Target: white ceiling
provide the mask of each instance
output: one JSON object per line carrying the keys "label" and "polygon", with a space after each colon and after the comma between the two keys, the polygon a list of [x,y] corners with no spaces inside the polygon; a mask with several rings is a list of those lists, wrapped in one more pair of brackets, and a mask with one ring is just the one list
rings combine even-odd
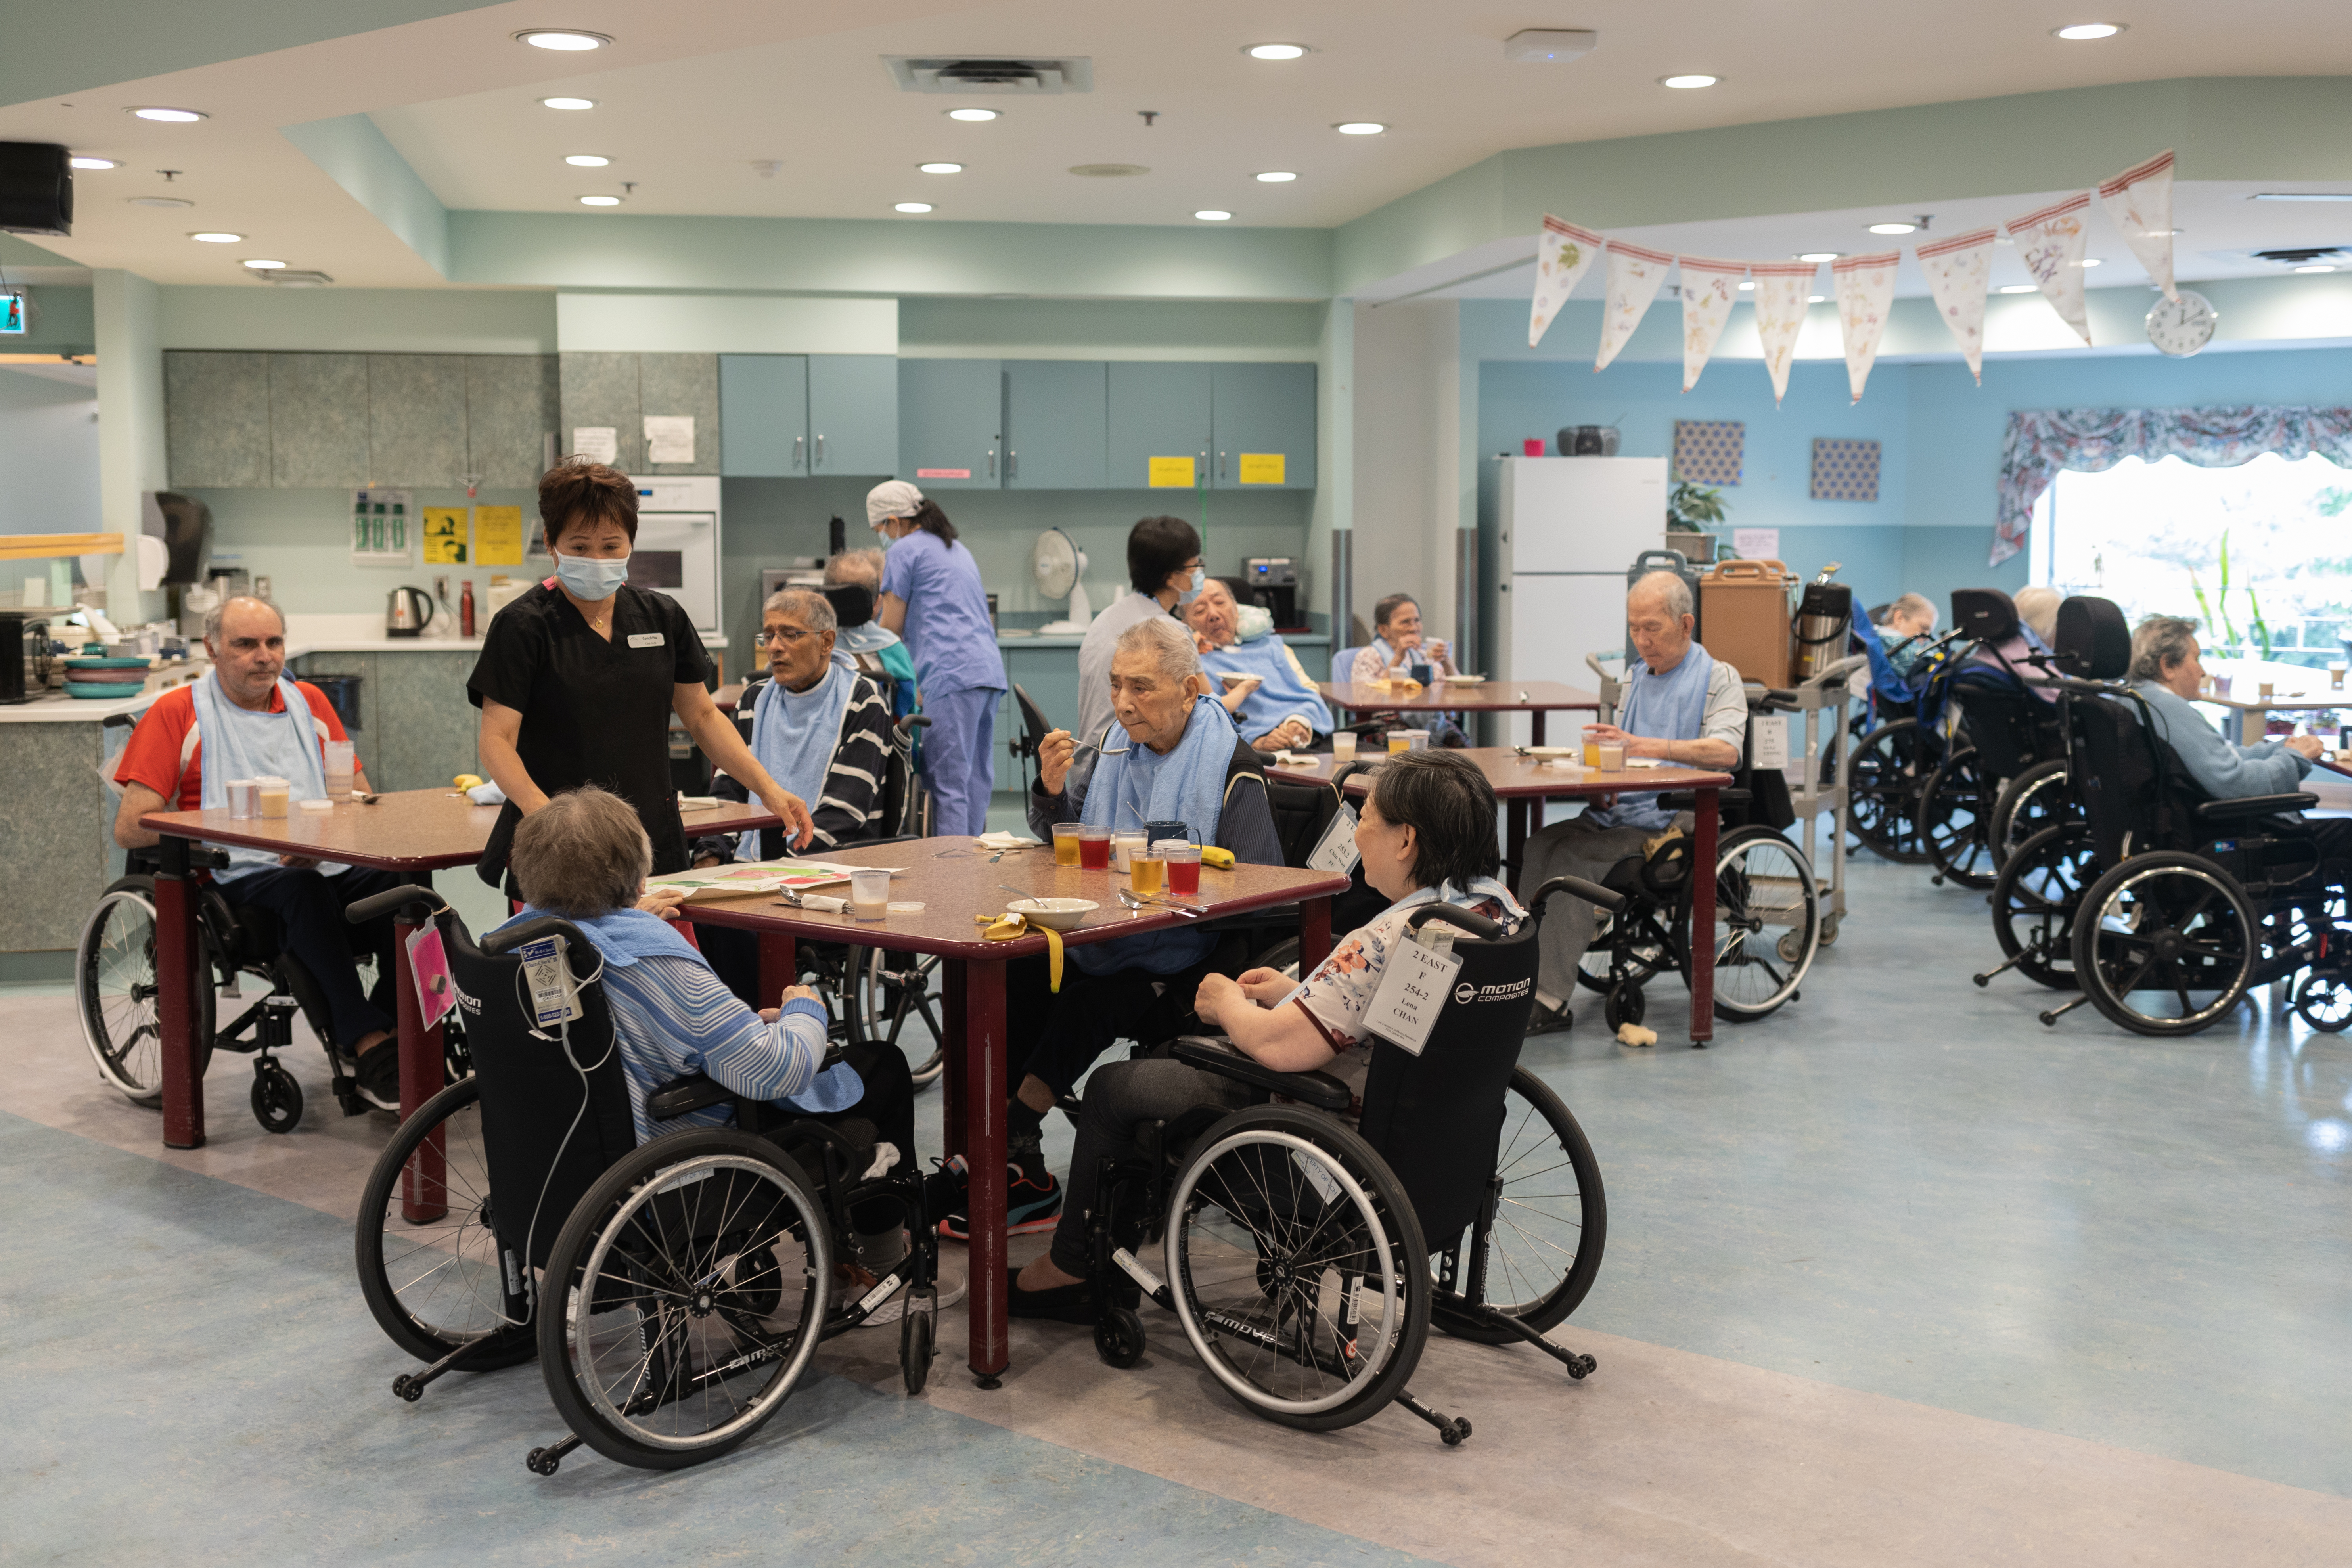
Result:
{"label": "white ceiling", "polygon": [[[2109,82],[2186,76],[2352,74],[2352,30],[2340,0],[2238,0],[2225,26],[2186,0],[1982,0],[1963,8],[1885,5],[1883,0],[1588,0],[1566,12],[1411,0],[1195,0],[1179,8],[1131,0],[516,0],[509,4],[0,111],[0,139],[52,139],[128,161],[124,170],[81,178],[76,236],[45,244],[85,266],[129,267],[165,282],[235,282],[240,255],[271,255],[358,285],[429,286],[436,277],[275,131],[278,126],[364,110],[448,207],[579,213],[576,195],[635,181],[628,213],[888,217],[894,201],[931,200],[940,219],[1185,225],[1199,206],[1231,209],[1238,224],[1327,226],[1344,222],[1501,150]],[[1093,92],[1008,102],[994,124],[955,124],[940,111],[962,100],[897,91],[881,55],[965,53],[1088,55]],[[1862,247],[1866,236],[1819,232],[1820,217],[1647,230],[1656,242],[1738,255]],[[2192,247],[2287,242],[2338,224],[2334,208],[2245,211],[2183,216],[2184,277]],[[1599,49],[1567,65],[1506,63],[1499,40],[1528,25],[1596,27]],[[531,24],[598,27],[619,42],[592,57],[553,55],[512,43],[511,31]],[[2071,45],[2048,36],[2087,11],[2132,24],[2118,38]],[[121,111],[140,101],[185,104],[212,113],[201,126],[152,126]],[[197,206],[163,213],[125,205],[127,196],[164,192],[159,168],[184,171],[168,188]],[[1317,51],[1297,63],[1257,63],[1242,47],[1268,39],[1305,42]],[[1722,74],[1722,86],[1695,93],[1661,89],[1655,77],[1692,69]],[[1079,179],[1069,165],[1141,163],[1153,173],[1129,180]],[[598,99],[594,111],[560,114],[534,101],[560,90]],[[1329,125],[1352,117],[1389,121],[1387,136],[1343,139]],[[242,247],[195,246],[184,235],[212,226],[251,236]],[[964,174],[925,177],[913,165],[935,158],[966,163]],[[572,151],[612,156],[605,171],[566,168]],[[1982,203],[1935,205],[1940,231]],[[1263,169],[1297,171],[1287,186],[1255,183]]]}

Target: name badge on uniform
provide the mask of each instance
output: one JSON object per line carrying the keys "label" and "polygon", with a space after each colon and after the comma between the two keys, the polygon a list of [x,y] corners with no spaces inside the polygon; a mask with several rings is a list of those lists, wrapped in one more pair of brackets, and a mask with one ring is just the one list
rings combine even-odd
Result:
{"label": "name badge on uniform", "polygon": [[658,632],[630,634],[627,638],[627,646],[633,649],[656,647],[663,646],[665,639],[664,634]]}

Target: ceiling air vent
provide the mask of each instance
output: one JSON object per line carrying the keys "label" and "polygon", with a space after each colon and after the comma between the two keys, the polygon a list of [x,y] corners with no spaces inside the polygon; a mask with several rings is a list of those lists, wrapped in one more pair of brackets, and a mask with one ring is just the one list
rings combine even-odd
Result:
{"label": "ceiling air vent", "polygon": [[980,94],[1034,96],[1091,91],[1092,84],[1091,58],[1085,57],[1056,58],[967,56],[960,57],[883,57],[900,91],[933,94]]}
{"label": "ceiling air vent", "polygon": [[2305,265],[2336,258],[2345,254],[2341,247],[2307,247],[2276,248],[2257,250],[2251,253],[2254,259],[2289,266]]}
{"label": "ceiling air vent", "polygon": [[263,274],[274,287],[288,288],[309,288],[322,287],[332,283],[332,278],[322,271],[308,269],[279,268]]}

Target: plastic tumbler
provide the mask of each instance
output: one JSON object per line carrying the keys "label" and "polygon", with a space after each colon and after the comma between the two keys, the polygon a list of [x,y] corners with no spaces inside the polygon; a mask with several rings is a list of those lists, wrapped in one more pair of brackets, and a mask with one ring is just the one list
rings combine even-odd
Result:
{"label": "plastic tumbler", "polygon": [[356,769],[355,743],[348,741],[330,741],[324,743],[323,752],[326,792],[330,798],[338,801],[347,801],[352,796]]}
{"label": "plastic tumbler", "polygon": [[1600,755],[1601,735],[1599,726],[1584,726],[1581,731],[1582,761],[1587,768],[1598,770],[1601,765]]}
{"label": "plastic tumbler", "polygon": [[1335,731],[1331,738],[1333,758],[1336,763],[1343,763],[1354,761],[1357,755],[1358,735],[1352,731]]}
{"label": "plastic tumbler", "polygon": [[1119,829],[1114,833],[1111,852],[1111,869],[1123,875],[1129,872],[1132,856],[1145,848],[1148,843],[1148,836],[1142,829]]}
{"label": "plastic tumbler", "polygon": [[1081,826],[1074,823],[1053,824],[1052,832],[1055,862],[1056,866],[1076,867],[1081,865]]}
{"label": "plastic tumbler", "polygon": [[1166,885],[1169,894],[1185,898],[1196,897],[1199,891],[1201,859],[1201,847],[1187,841],[1170,840],[1155,845],[1152,848],[1164,856],[1166,867]]}
{"label": "plastic tumbler", "polygon": [[887,912],[890,876],[888,868],[857,868],[850,872],[850,911],[855,919],[864,921],[883,920]]}
{"label": "plastic tumbler", "polygon": [[1087,869],[1106,869],[1110,866],[1112,847],[1112,832],[1108,826],[1081,826],[1079,834],[1079,865]]}
{"label": "plastic tumbler", "polygon": [[290,787],[288,780],[264,775],[256,778],[260,816],[264,818],[285,818],[289,815]]}
{"label": "plastic tumbler", "polygon": [[1139,843],[1131,847],[1129,858],[1133,891],[1141,896],[1158,895],[1164,889],[1166,879],[1167,859],[1161,846]]}
{"label": "plastic tumbler", "polygon": [[1623,741],[1607,741],[1600,742],[1597,748],[1599,770],[1604,772],[1618,772],[1624,770],[1626,759],[1626,750]]}
{"label": "plastic tumbler", "polygon": [[256,779],[228,779],[224,785],[231,818],[240,820],[256,818],[259,816],[258,789]]}

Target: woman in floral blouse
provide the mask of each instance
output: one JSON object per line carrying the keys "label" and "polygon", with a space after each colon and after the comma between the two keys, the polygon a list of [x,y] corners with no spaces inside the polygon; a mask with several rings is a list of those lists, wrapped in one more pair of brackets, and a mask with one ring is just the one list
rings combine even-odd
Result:
{"label": "woman in floral blouse", "polygon": [[[1496,799],[1477,765],[1441,750],[1393,754],[1378,768],[1354,837],[1369,884],[1393,901],[1386,910],[1346,937],[1303,983],[1262,967],[1232,978],[1213,974],[1202,981],[1194,1002],[1197,1016],[1260,1063],[1283,1072],[1328,1071],[1349,1084],[1359,1110],[1371,1047],[1362,1024],[1390,955],[1409,935],[1407,918],[1420,905],[1439,901],[1465,906],[1515,929],[1526,914],[1497,875]],[[1239,1107],[1254,1098],[1249,1088],[1163,1055],[1104,1066],[1087,1082],[1061,1218],[1050,1250],[1015,1275],[1009,1289],[1012,1315],[1091,1323],[1096,1313],[1085,1275],[1087,1260],[1087,1225],[1102,1158],[1132,1156],[1137,1127],[1171,1119],[1195,1106]]]}

